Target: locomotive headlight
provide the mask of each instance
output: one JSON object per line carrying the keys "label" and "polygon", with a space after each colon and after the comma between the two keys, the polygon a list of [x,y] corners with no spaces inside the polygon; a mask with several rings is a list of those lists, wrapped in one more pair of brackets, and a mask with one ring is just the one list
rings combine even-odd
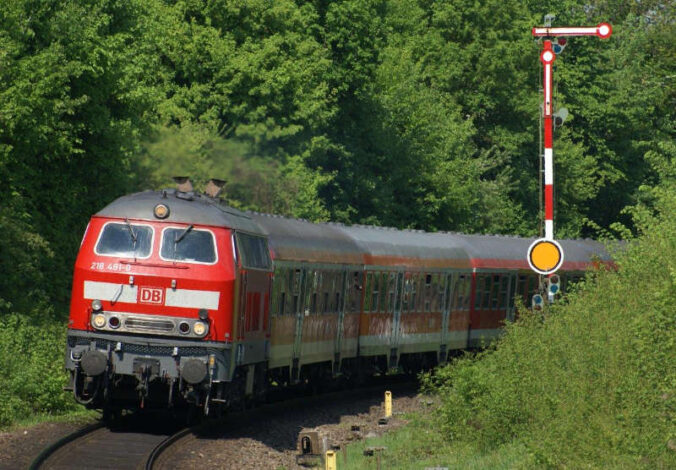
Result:
{"label": "locomotive headlight", "polygon": [[92,324],[95,328],[100,329],[104,327],[106,323],[106,319],[104,315],[102,314],[97,314],[92,317]]}
{"label": "locomotive headlight", "polygon": [[102,302],[98,299],[94,299],[91,303],[92,310],[96,312],[102,310]]}
{"label": "locomotive headlight", "polygon": [[164,219],[169,216],[170,211],[168,206],[164,204],[157,204],[154,208],[153,212],[154,212],[155,217],[159,219]]}
{"label": "locomotive headlight", "polygon": [[206,334],[207,327],[206,326],[204,322],[199,321],[194,323],[193,328],[193,333],[198,336],[202,336]]}

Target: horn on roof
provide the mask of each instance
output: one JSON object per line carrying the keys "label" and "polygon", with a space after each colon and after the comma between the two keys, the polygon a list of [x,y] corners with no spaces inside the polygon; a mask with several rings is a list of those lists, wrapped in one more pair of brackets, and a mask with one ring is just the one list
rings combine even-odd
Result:
{"label": "horn on roof", "polygon": [[189,177],[185,176],[177,176],[173,177],[173,179],[177,184],[177,190],[181,192],[192,192],[193,190],[193,186],[191,182]]}
{"label": "horn on roof", "polygon": [[205,188],[205,192],[209,197],[216,198],[219,196],[222,191],[224,186],[225,186],[226,182],[225,180],[216,179],[212,178],[208,182]]}

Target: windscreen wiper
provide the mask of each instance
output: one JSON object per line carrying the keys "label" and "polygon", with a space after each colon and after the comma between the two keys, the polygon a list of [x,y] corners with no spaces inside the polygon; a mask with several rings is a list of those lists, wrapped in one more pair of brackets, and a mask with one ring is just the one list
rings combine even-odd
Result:
{"label": "windscreen wiper", "polygon": [[129,232],[131,237],[134,244],[135,245],[137,241],[137,237],[130,223],[126,217],[124,220]]}
{"label": "windscreen wiper", "polygon": [[175,244],[179,243],[193,228],[193,225],[191,224],[177,237],[175,239]]}

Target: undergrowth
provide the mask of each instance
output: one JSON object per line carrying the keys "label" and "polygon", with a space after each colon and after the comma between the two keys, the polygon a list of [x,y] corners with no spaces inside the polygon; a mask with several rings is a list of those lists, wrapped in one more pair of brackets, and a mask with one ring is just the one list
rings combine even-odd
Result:
{"label": "undergrowth", "polygon": [[651,220],[646,232],[618,254],[616,270],[600,270],[593,272],[564,300],[536,314],[522,308],[518,322],[507,326],[506,333],[494,347],[475,356],[466,356],[424,378],[424,386],[440,396],[439,423],[449,440],[458,444],[473,443],[483,452],[516,443],[523,444],[538,466],[568,468],[594,467],[635,468],[676,468],[676,218],[676,191],[664,198],[663,217]]}
{"label": "undergrowth", "polygon": [[0,415],[0,428],[7,427],[21,420],[39,416],[64,414],[81,408],[63,388],[67,383],[63,357],[66,339],[66,328],[64,324],[49,317],[40,320],[12,313],[0,315]]}

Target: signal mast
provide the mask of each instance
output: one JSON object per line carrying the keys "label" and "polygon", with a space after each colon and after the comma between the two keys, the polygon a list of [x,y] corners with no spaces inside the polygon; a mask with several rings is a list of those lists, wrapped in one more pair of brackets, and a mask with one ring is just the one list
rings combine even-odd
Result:
{"label": "signal mast", "polygon": [[[602,39],[610,38],[613,29],[609,23],[602,23],[592,27],[552,27],[551,22],[555,19],[555,15],[549,14],[544,17],[545,26],[532,28],[532,35],[537,38],[544,38],[540,60],[543,66],[543,95],[544,173],[544,236],[534,241],[530,246],[527,253],[527,260],[531,269],[542,276],[547,276],[545,283],[547,287],[548,301],[553,302],[555,294],[559,291],[559,276],[554,274],[562,265],[564,258],[564,253],[562,247],[554,238],[553,201],[553,134],[554,120],[559,127],[563,123],[568,113],[566,109],[562,107],[557,113],[553,113],[552,93],[553,65],[557,54],[561,53],[567,44],[567,37],[584,36],[595,36]],[[535,294],[532,300],[532,306],[536,309],[541,309],[544,303],[543,295]]]}

